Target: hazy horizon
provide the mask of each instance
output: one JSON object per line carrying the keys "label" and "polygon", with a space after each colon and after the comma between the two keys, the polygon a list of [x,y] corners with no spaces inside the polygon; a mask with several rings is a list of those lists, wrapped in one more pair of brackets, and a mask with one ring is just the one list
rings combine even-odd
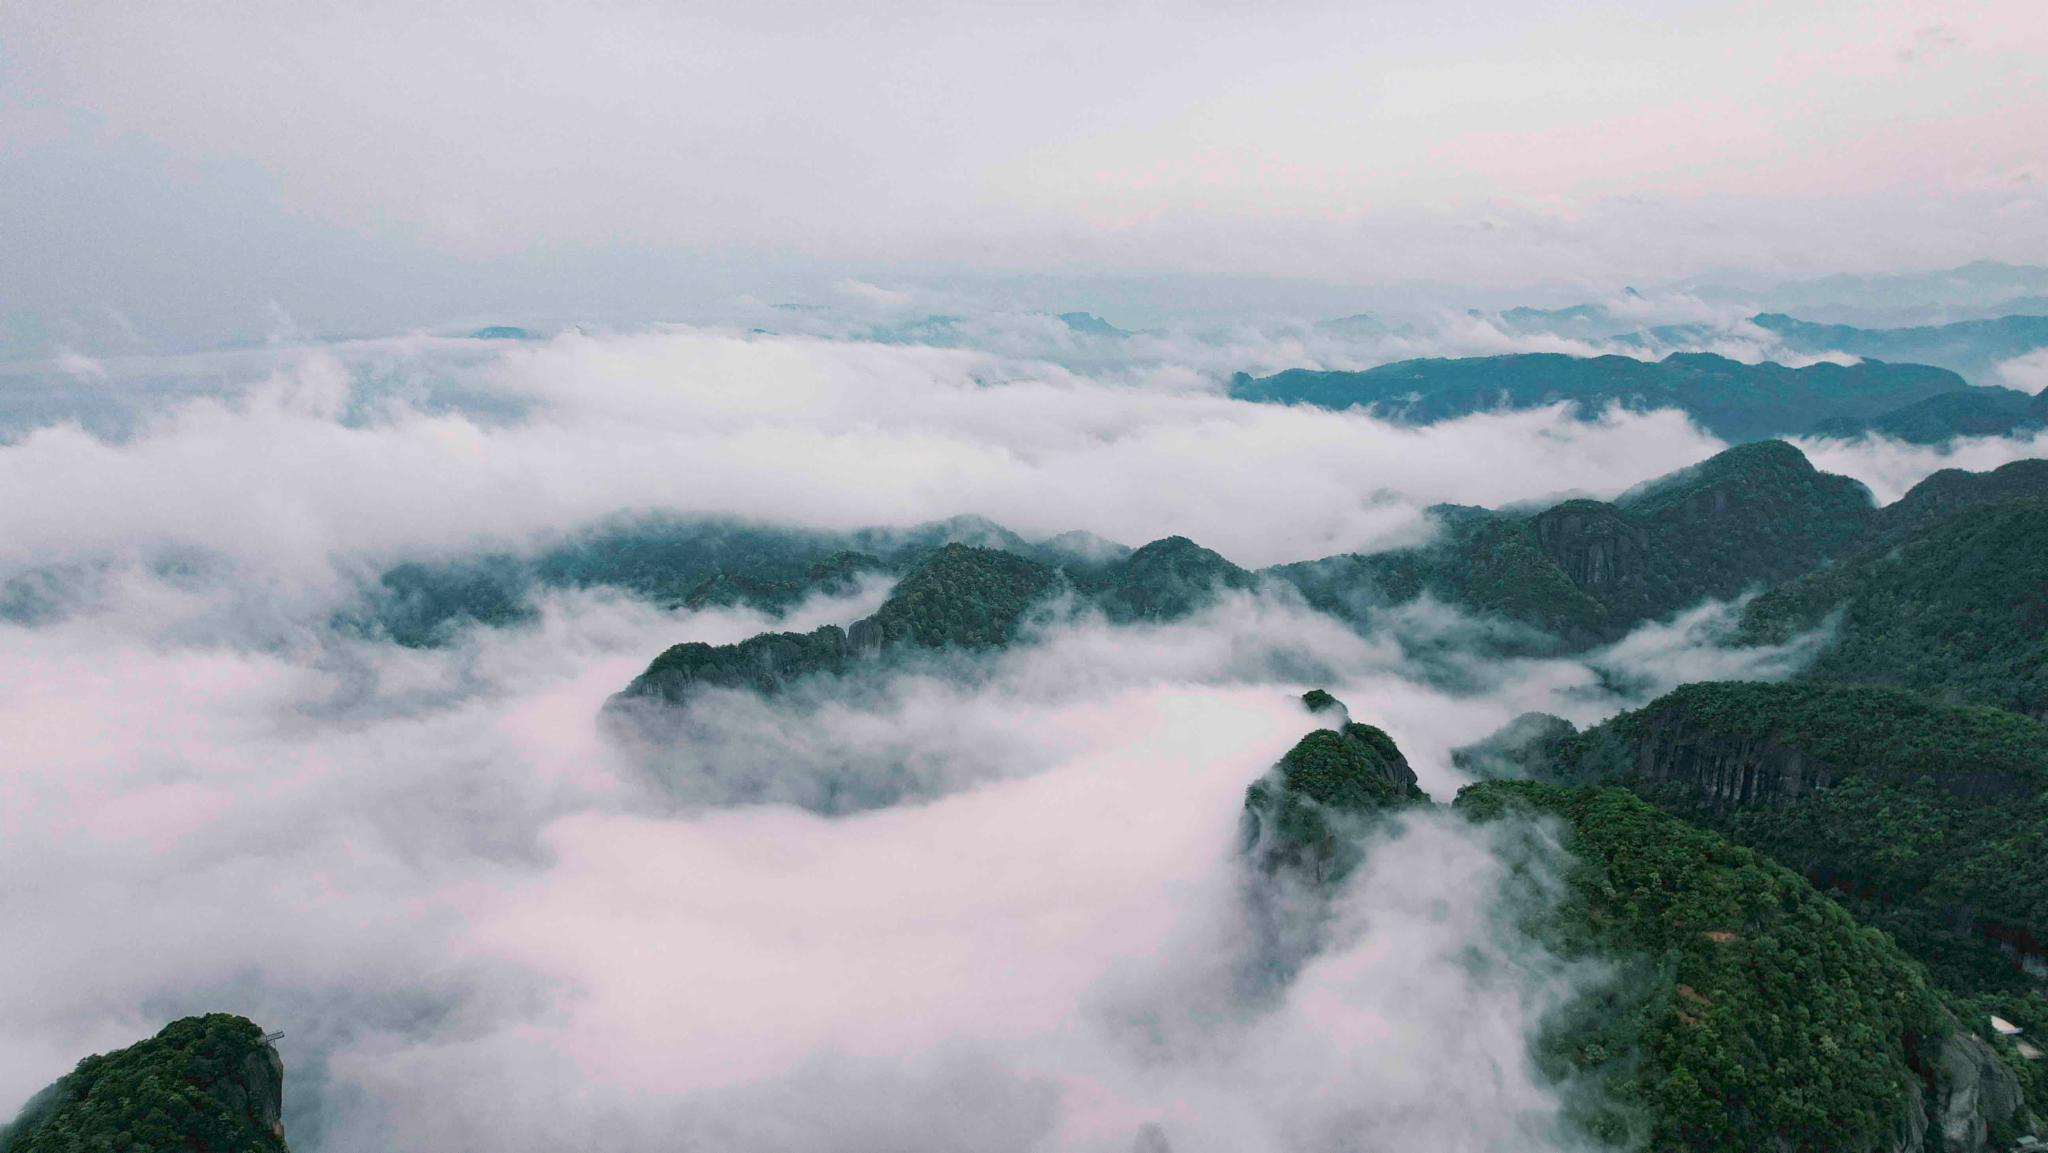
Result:
{"label": "hazy horizon", "polygon": [[534,317],[604,323],[725,321],[742,301],[814,303],[845,282],[972,297],[984,305],[1101,311],[1125,326],[1183,319],[1572,302],[1621,290],[1729,284],[1753,290],[1814,277],[1936,271],[1984,259],[2048,264],[2048,175],[2028,125],[2048,122],[2048,30],[2026,2],[1640,6],[1298,3],[1253,14],[1218,5],[756,5],[263,5],[0,5],[0,361],[73,348],[97,354],[267,338],[285,324],[328,337]]}

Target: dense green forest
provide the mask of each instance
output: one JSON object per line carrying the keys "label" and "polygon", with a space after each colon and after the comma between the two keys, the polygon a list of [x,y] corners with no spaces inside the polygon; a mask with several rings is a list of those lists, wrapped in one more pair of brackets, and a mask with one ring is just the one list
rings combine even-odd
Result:
{"label": "dense green forest", "polygon": [[1934,515],[1922,502],[1901,511],[1865,548],[1838,564],[1776,587],[1747,606],[1742,633],[1750,641],[1771,642],[1821,625],[1832,625],[1833,640],[1803,676],[1831,681],[1897,685],[1930,691],[1953,699],[1983,701],[2037,716],[2048,716],[2048,496],[1978,502],[1961,497]]}
{"label": "dense green forest", "polygon": [[[1962,1030],[1923,975],[1881,932],[1863,927],[1791,871],[1662,812],[1622,789],[1491,781],[1462,789],[1455,806],[1475,820],[1494,821],[1515,813],[1544,815],[1561,823],[1567,859],[1561,903],[1531,903],[1525,927],[1542,945],[1564,957],[1607,960],[1611,973],[1552,1016],[1535,1046],[1538,1067],[1566,1088],[1567,1120],[1617,1147],[1650,1149],[1846,1151],[2003,1146],[2034,1125],[2003,1089],[2012,1075],[1984,1040]],[[1979,1114],[1960,1117],[1952,1108],[1961,1081],[1969,1081]]]}
{"label": "dense green forest", "polygon": [[287,1153],[281,1121],[282,1064],[260,1028],[244,1018],[224,1013],[173,1021],[154,1037],[119,1051],[90,1057],[30,1101],[13,1124],[0,1132],[0,1153]]}
{"label": "dense green forest", "polygon": [[[1959,1015],[1980,1023],[1992,1012],[2038,1035],[2048,1028],[2048,816],[2048,726],[1998,708],[1948,704],[1900,689],[1805,682],[1776,685],[1732,682],[1689,685],[1580,734],[1558,719],[1522,720],[1492,740],[1459,752],[1467,770],[1527,774],[1570,784],[1622,784],[1666,811],[1765,854],[1832,894],[1864,923],[1884,930],[1921,964]],[[2013,1065],[2037,1110],[2048,1106],[2048,1071],[2038,1061]]]}
{"label": "dense green forest", "polygon": [[1617,638],[1639,624],[1671,615],[1708,597],[1732,598],[1747,588],[1796,577],[1857,545],[1877,517],[1867,489],[1853,480],[1817,471],[1793,445],[1767,440],[1734,448],[1608,502],[1574,499],[1529,515],[1470,509],[1441,510],[1441,537],[1425,547],[1278,566],[1271,574],[1296,586],[1312,605],[1342,615],[1356,615],[1359,608],[1406,601],[1425,593],[1453,605],[1527,624],[1573,649]]}
{"label": "dense green forest", "polygon": [[[1502,781],[1462,789],[1454,810],[1495,830],[1497,849],[1511,866],[1504,908],[1533,943],[1577,967],[1573,994],[1546,1017],[1531,1051],[1537,1069],[1563,1096],[1566,1126],[1603,1146],[1635,1149],[1862,1151],[1999,1148],[2037,1125],[2024,1104],[2021,1078],[2031,1073],[2003,1039],[1982,1037],[1956,1014],[1980,1014],[1981,1005],[1937,991],[1921,966],[1792,871],[1616,788]],[[1400,854],[1401,838],[1373,839],[1389,814],[1430,808],[1401,752],[1380,729],[1358,723],[1326,692],[1303,697],[1312,712],[1338,727],[1313,730],[1246,793],[1242,846],[1250,871],[1254,957],[1270,979],[1286,981],[1322,942],[1327,910],[1312,894],[1334,892],[1369,852]],[[1286,885],[1306,886],[1310,899],[1287,895]],[[1560,860],[1547,829],[1562,831]]]}

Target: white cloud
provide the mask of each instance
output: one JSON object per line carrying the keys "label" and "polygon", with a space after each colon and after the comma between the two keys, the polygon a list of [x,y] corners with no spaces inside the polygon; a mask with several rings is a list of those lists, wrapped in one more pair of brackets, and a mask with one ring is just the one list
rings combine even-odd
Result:
{"label": "white cloud", "polygon": [[[1397,428],[1363,416],[1226,401],[1203,378],[1168,364],[1095,379],[1047,364],[966,351],[676,331],[605,337],[564,336],[476,363],[470,341],[450,355],[441,341],[284,352],[274,373],[240,394],[177,405],[125,443],[102,441],[73,426],[46,427],[0,449],[0,479],[10,491],[43,494],[0,509],[0,562],[14,566],[172,545],[213,550],[269,576],[318,588],[333,562],[462,551],[492,540],[520,541],[622,510],[667,509],[846,527],[980,513],[1030,535],[1083,529],[1132,543],[1183,532],[1249,566],[1307,558],[1416,535],[1428,503],[1497,503],[1562,491],[1615,492],[1718,448],[1673,412],[1581,422],[1554,411],[1485,415],[1423,429]],[[528,411],[505,422],[422,408],[372,388],[388,378],[452,381]]]}
{"label": "white cloud", "polygon": [[2007,387],[2037,395],[2048,390],[2048,349],[2038,349],[2003,362],[1996,366],[1996,371]]}
{"label": "white cloud", "polygon": [[1920,445],[1872,435],[1849,440],[1794,441],[1820,470],[1851,476],[1870,487],[1880,505],[1895,501],[1920,480],[1940,469],[1955,468],[1971,471],[1986,471],[2016,460],[2048,456],[2048,432],[2037,431],[2025,436],[1958,438],[1939,446]]}
{"label": "white cloud", "polygon": [[[811,730],[817,745],[942,754],[964,774],[942,797],[837,819],[780,806],[686,807],[595,735],[595,709],[665,640],[729,637],[762,623],[725,614],[674,617],[589,594],[549,600],[540,623],[426,653],[341,640],[308,623],[289,643],[242,648],[209,624],[217,604],[137,575],[98,611],[40,629],[0,628],[0,722],[23,737],[0,800],[0,917],[35,946],[0,959],[0,1100],[19,1100],[83,1052],[125,1043],[170,1014],[225,1007],[284,1030],[297,1143],[326,1151],[481,1144],[516,1151],[604,1138],[610,1148],[668,1148],[684,1132],[732,1149],[837,1148],[864,1133],[893,1148],[940,1148],[974,1117],[990,1147],[1124,1150],[1141,1124],[1160,1123],[1178,1150],[1286,1150],[1315,1135],[1372,1127],[1433,1147],[1545,1147],[1552,1102],[1527,1068],[1525,1037],[1572,976],[1505,930],[1488,897],[1501,875],[1488,838],[1449,819],[1422,819],[1386,847],[1343,899],[1333,945],[1270,1011],[1230,1010],[1228,970],[1243,940],[1234,844],[1243,788],[1312,724],[1277,671],[1328,673],[1358,713],[1392,729],[1444,797],[1454,784],[1437,751],[1525,707],[1594,708],[1589,669],[1560,661],[1499,664],[1481,696],[1456,697],[1406,678],[1398,649],[1281,602],[1234,597],[1194,622],[1119,632],[1082,620],[965,683],[904,677],[867,705],[726,713],[720,724]],[[753,750],[757,773],[803,772],[787,738]]]}
{"label": "white cloud", "polygon": [[104,365],[96,359],[68,348],[59,349],[56,359],[56,367],[67,376],[80,381],[90,381],[105,380],[107,373]]}

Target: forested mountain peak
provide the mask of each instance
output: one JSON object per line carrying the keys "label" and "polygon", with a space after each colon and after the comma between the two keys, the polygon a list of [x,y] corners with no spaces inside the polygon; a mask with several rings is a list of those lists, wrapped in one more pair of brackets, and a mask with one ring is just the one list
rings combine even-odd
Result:
{"label": "forested mountain peak", "polygon": [[244,1018],[224,1013],[173,1021],[152,1038],[117,1051],[86,1058],[73,1070],[32,1099],[12,1125],[0,1130],[0,1153],[79,1153],[123,1150],[192,1151],[196,1153],[287,1153],[281,1117],[283,1064],[263,1030]]}

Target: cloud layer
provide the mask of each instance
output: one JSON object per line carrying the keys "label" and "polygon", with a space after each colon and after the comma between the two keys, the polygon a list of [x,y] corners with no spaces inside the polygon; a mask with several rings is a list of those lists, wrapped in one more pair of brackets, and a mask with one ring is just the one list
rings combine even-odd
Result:
{"label": "cloud layer", "polygon": [[[140,405],[120,436],[49,425],[0,446],[0,565],[76,594],[75,612],[33,625],[0,620],[0,730],[19,735],[0,783],[0,920],[24,946],[0,954],[0,1110],[14,1105],[84,1053],[126,1044],[177,1013],[227,1008],[285,1030],[294,1144],[313,1153],[472,1147],[768,1150],[1002,1148],[1156,1150],[1313,1150],[1365,1130],[1406,1148],[1559,1148],[1553,1096],[1527,1070],[1525,1037],[1579,976],[1517,940],[1496,898],[1503,866],[1489,835],[1423,816],[1391,835],[1340,900],[1336,935],[1274,1006],[1235,1002],[1230,971],[1246,940],[1234,838],[1243,789],[1313,723],[1292,697],[1323,684],[1395,736],[1440,800],[1460,783],[1447,751],[1534,707],[1589,721],[1689,677],[1789,673],[1809,643],[1737,655],[1717,648],[1733,609],[1713,604],[1578,661],[1464,661],[1444,642],[1477,627],[1438,605],[1412,604],[1360,634],[1281,595],[1233,595],[1185,623],[1118,628],[1080,616],[954,678],[911,667],[853,692],[705,698],[686,747],[650,767],[600,737],[596,711],[666,644],[858,618],[880,592],[809,602],[781,623],[754,614],[670,612],[604,590],[546,593],[529,623],[470,631],[442,650],[406,650],[331,627],[359,579],[395,559],[532,543],[623,511],[666,509],[845,527],[980,512],[1031,534],[1081,528],[1134,542],[1182,531],[1250,565],[1416,537],[1433,501],[1507,503],[1576,489],[1608,494],[1718,448],[1673,413],[1579,422],[1553,412],[1483,416],[1416,431],[1344,414],[1231,403],[1207,373],[1162,357],[1093,370],[969,349],[676,330],[495,346],[428,338],[275,349],[195,370],[225,379]],[[783,803],[844,773],[909,774],[901,804],[832,819]],[[1828,449],[1890,483],[1943,462],[1877,444]],[[133,366],[112,365],[95,384],[124,389]]]}

